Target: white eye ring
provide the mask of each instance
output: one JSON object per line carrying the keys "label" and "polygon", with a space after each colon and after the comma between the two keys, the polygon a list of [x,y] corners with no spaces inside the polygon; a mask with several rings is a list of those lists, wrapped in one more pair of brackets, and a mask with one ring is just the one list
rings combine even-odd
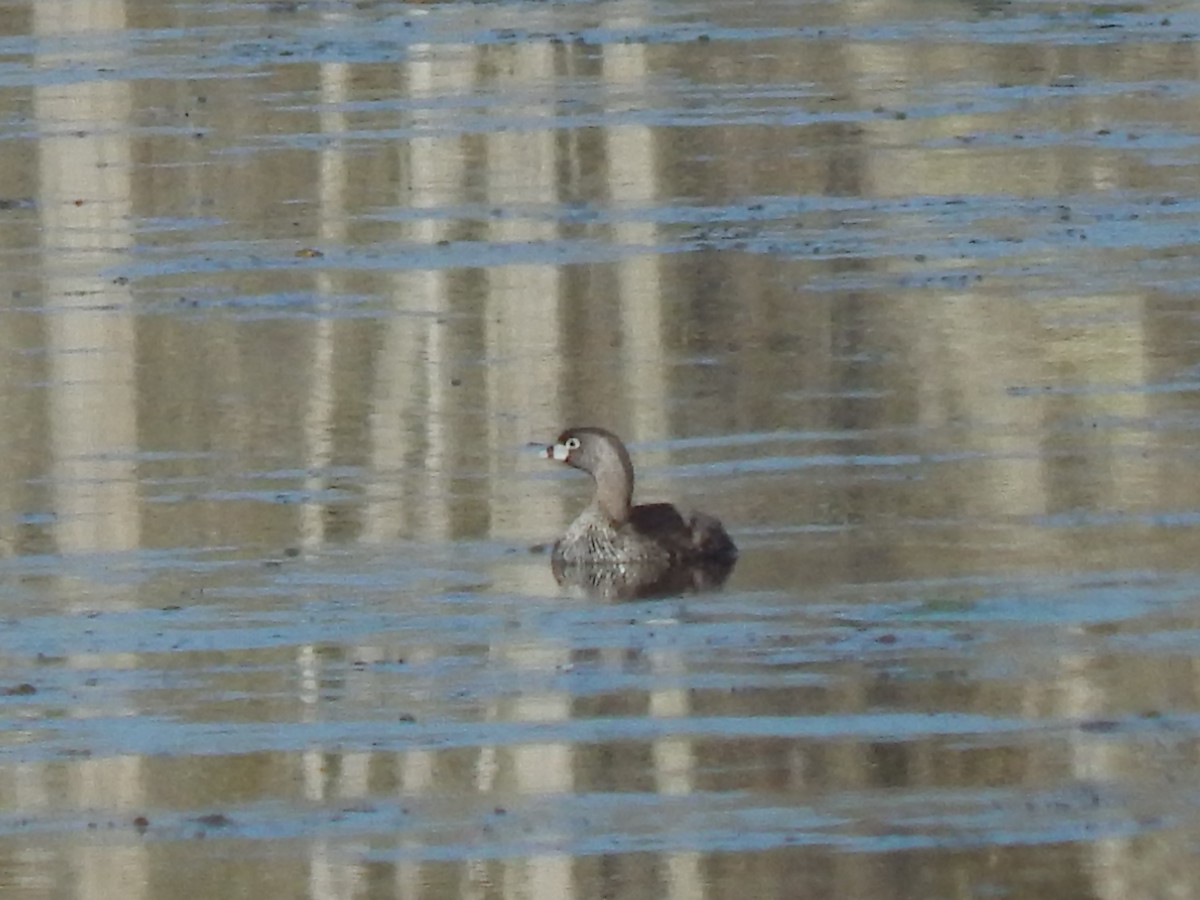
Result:
{"label": "white eye ring", "polygon": [[580,441],[577,437],[570,437],[564,442],[564,446],[569,450],[573,450],[577,449],[581,446]]}

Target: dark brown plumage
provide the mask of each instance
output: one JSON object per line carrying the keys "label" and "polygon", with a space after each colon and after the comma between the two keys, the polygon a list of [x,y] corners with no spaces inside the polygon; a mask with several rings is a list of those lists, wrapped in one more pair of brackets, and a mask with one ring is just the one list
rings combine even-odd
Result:
{"label": "dark brown plumage", "polygon": [[633,506],[634,470],[626,448],[617,436],[601,428],[580,427],[565,430],[553,445],[546,447],[544,455],[586,472],[592,476],[596,490],[593,501],[580,514],[554,546],[553,559],[570,564],[603,564],[650,562],[670,565],[706,562],[733,562],[738,551],[718,519],[703,513],[681,511],[672,504],[658,503]]}

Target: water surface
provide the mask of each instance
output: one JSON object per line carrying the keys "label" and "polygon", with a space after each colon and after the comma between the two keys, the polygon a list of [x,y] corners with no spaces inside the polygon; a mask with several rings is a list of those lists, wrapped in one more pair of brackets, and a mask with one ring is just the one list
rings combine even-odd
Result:
{"label": "water surface", "polygon": [[[1195,690],[1200,360],[1195,349],[1200,14],[1185,4],[869,2],[176,2],[44,0],[0,4],[0,568],[0,891],[11,897],[994,897],[1193,896],[1199,699]],[[586,500],[587,481],[528,452],[569,424],[603,424],[629,439],[644,499],[684,499],[721,516],[743,550],[733,577],[717,592],[623,603],[560,588],[533,545],[553,538]]]}

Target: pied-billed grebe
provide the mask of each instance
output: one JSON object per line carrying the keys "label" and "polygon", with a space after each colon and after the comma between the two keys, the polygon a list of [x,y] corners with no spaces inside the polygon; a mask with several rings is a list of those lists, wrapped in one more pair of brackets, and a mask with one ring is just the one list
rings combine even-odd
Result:
{"label": "pied-billed grebe", "polygon": [[553,546],[553,559],[569,564],[606,564],[651,562],[672,565],[714,562],[731,564],[737,557],[736,547],[719,521],[714,517],[698,512],[683,512],[667,502],[632,506],[634,474],[629,454],[619,438],[604,429],[593,427],[581,427],[565,430],[554,444],[545,448],[544,455],[589,473],[595,482],[595,497]]}

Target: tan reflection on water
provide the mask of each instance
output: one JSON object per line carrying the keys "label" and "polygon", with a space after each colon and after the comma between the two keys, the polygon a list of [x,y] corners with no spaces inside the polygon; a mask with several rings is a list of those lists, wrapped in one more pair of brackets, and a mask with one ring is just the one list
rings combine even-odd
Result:
{"label": "tan reflection on water", "polygon": [[[39,37],[28,86],[0,87],[0,112],[30,134],[0,142],[8,199],[33,198],[1,220],[12,287],[0,334],[0,494],[10,686],[30,680],[38,694],[13,693],[0,752],[0,886],[29,897],[344,896],[516,897],[947,896],[979,887],[1013,896],[1190,894],[1191,863],[1155,871],[1195,840],[1194,813],[1172,795],[1168,777],[1194,776],[1194,754],[1117,726],[1197,707],[1192,656],[1103,642],[1195,629],[1194,617],[1156,596],[1134,611],[1039,622],[1028,595],[1079,603],[1113,571],[1189,573],[1195,529],[1163,526],[1156,515],[1195,512],[1191,312],[1177,285],[1142,287],[1180,255],[1130,243],[1091,253],[1055,199],[1187,194],[1197,167],[1107,139],[1125,129],[1176,131],[1195,120],[1192,94],[1164,98],[1159,117],[1116,90],[961,112],[959,71],[973,65],[976,88],[1195,79],[1194,47],[1093,45],[1044,43],[868,38],[853,27],[892,20],[875,4],[695,4],[708,39],[665,40],[666,13],[644,4],[219,7],[56,0],[4,15],[6,33]],[[521,447],[582,421],[608,424],[633,442],[646,497],[690,497],[726,518],[746,550],[727,594],[622,613],[556,592],[544,560],[524,548],[554,536],[583,501],[587,485],[538,468]],[[1006,842],[957,841],[956,797],[991,790]],[[937,732],[941,713],[1024,722],[1015,730]],[[1087,818],[1024,840],[1021,829],[1093,804],[1118,824]],[[937,200],[961,196],[995,210],[956,221]],[[228,52],[226,77],[202,77],[187,67]],[[827,39],[781,38],[769,28],[832,29]],[[388,38],[403,20],[428,30],[428,42]],[[19,637],[45,616],[67,636]],[[761,212],[777,198],[805,198],[787,215]],[[764,28],[762,38],[720,36],[742,26]]]}
{"label": "tan reflection on water", "polygon": [[[41,462],[55,519],[50,531],[54,547],[63,554],[132,551],[141,546],[142,532],[136,475],[138,386],[136,367],[136,336],[131,291],[100,273],[124,260],[133,244],[132,159],[126,128],[133,112],[132,85],[116,80],[37,86],[32,89],[32,119],[43,134],[37,142],[37,168],[21,174],[35,179],[43,279],[37,301],[44,308],[42,344],[25,345],[45,353],[45,435],[18,448],[17,460],[34,455]],[[59,809],[66,803],[87,809],[147,803],[144,761],[135,755],[82,761],[60,780],[48,768],[15,774],[17,810]],[[151,856],[135,843],[103,848],[81,844],[68,855],[72,874],[85,888],[74,896],[111,896],[112,886],[122,885],[124,897],[141,897]],[[73,3],[33,5],[32,32],[36,35],[121,31],[126,23],[122,4]],[[64,578],[51,588],[66,609],[119,608],[132,603],[126,592]],[[36,54],[33,67],[51,69],[66,64],[103,65],[120,61],[107,54],[76,54],[69,52]],[[82,654],[66,663],[85,671],[94,661]],[[137,658],[127,654],[109,664],[136,667]],[[19,476],[23,467],[8,467],[8,477]]]}

